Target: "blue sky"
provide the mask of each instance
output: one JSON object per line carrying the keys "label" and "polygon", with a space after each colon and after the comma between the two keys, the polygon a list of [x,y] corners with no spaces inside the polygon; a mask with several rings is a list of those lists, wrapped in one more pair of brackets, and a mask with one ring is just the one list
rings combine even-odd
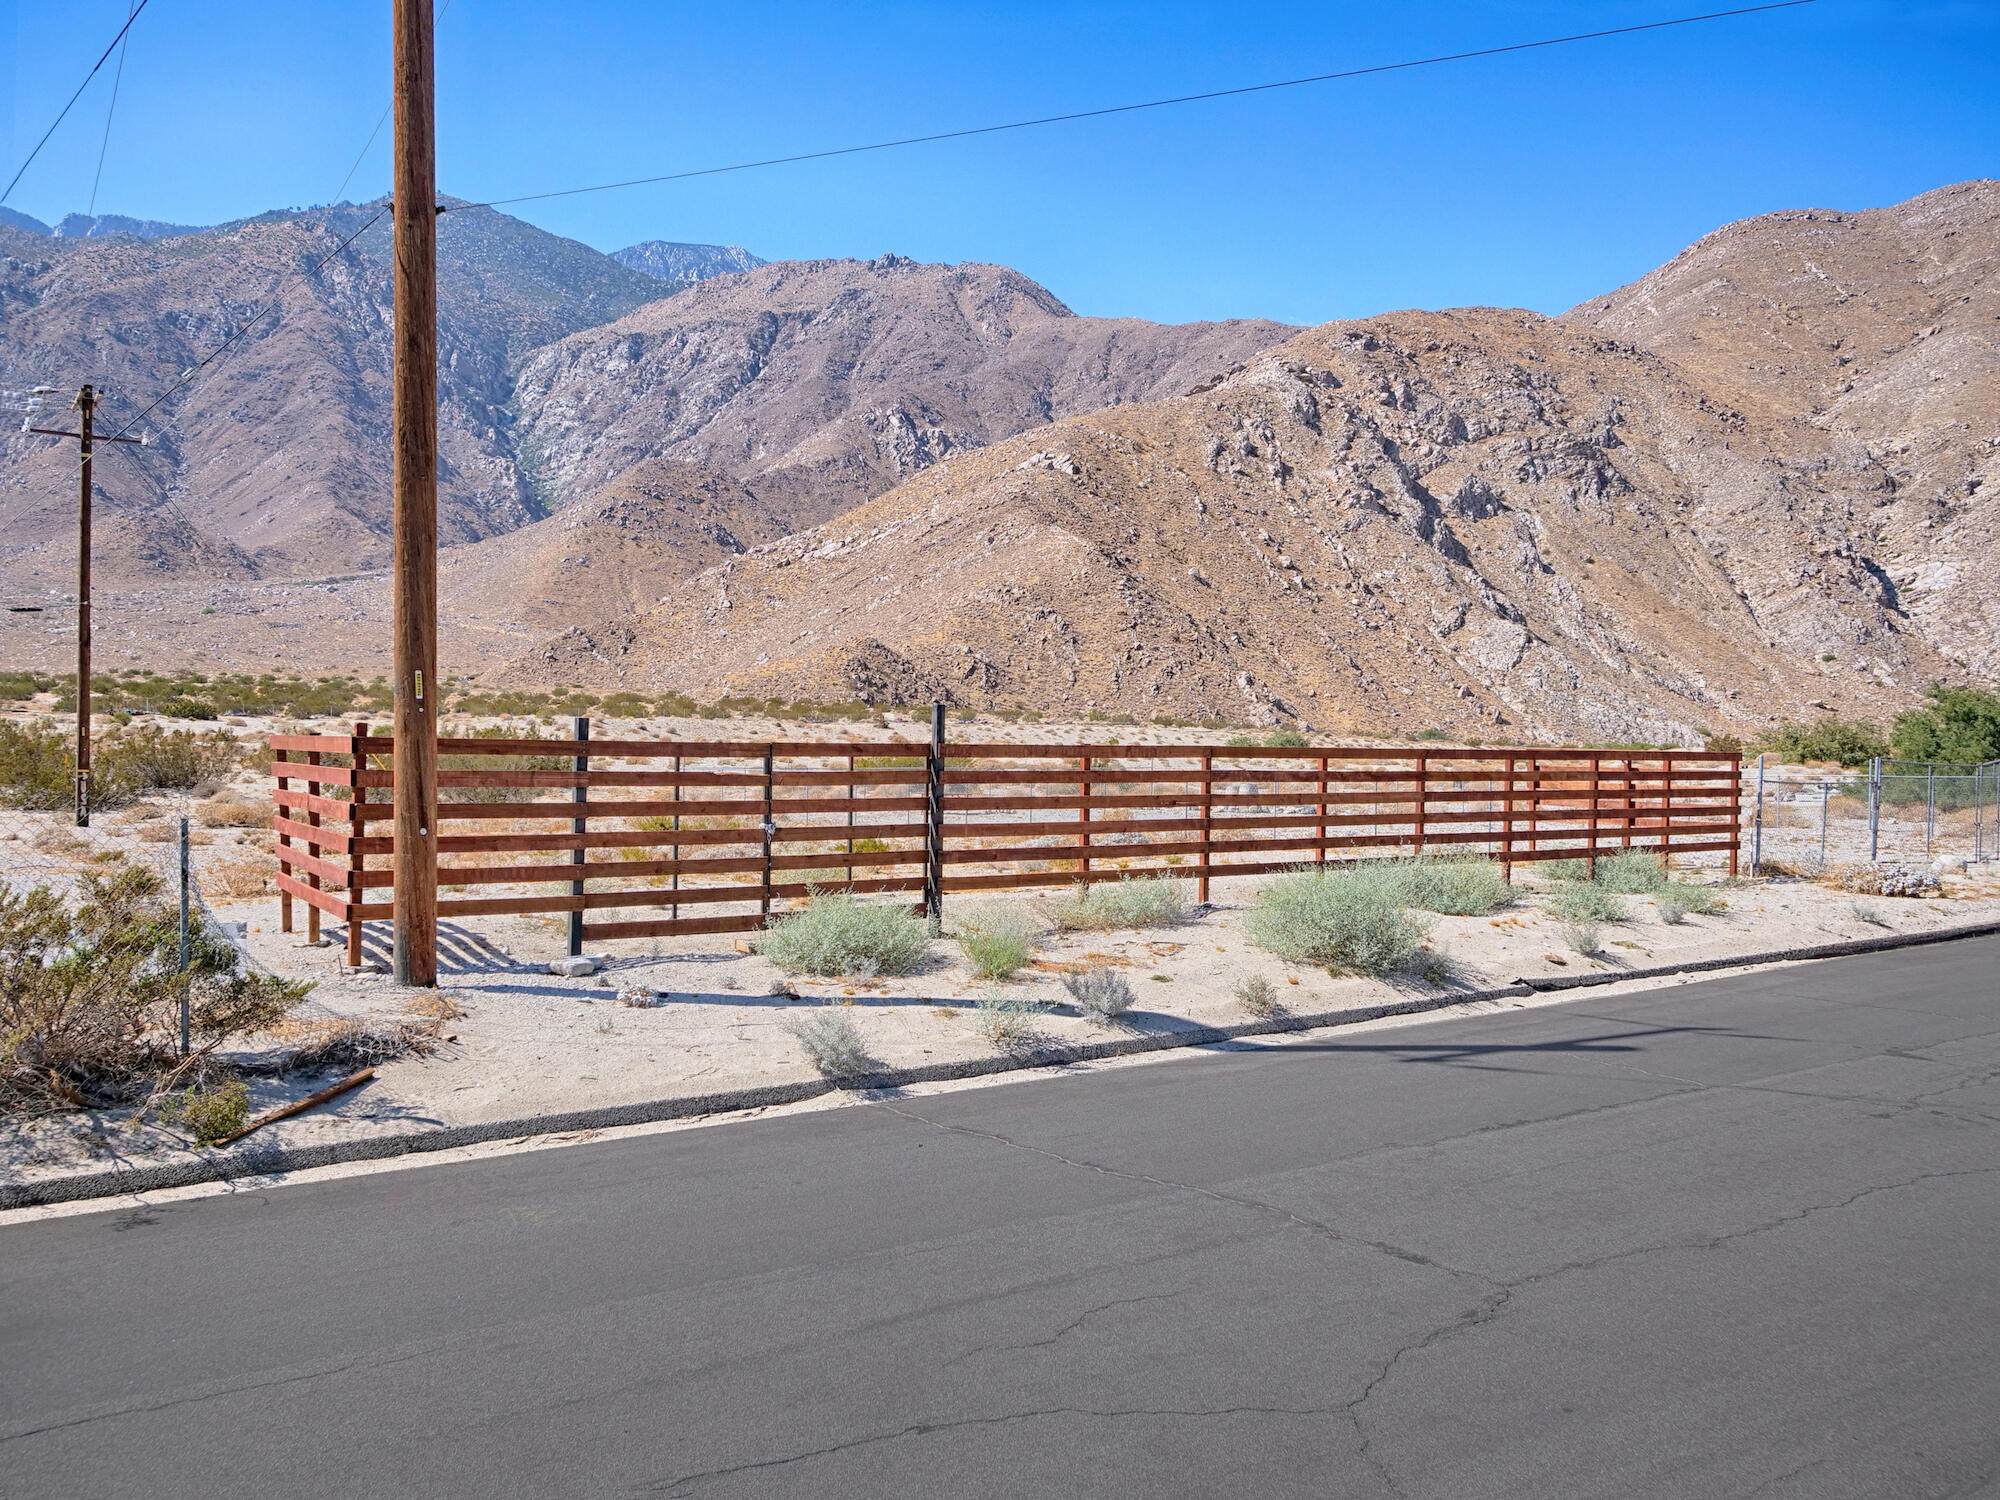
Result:
{"label": "blue sky", "polygon": [[[606,250],[647,238],[740,243],[770,258],[903,254],[926,260],[1003,262],[1037,278],[1079,311],[1176,320],[1256,315],[1306,323],[1403,307],[1494,303],[1556,311],[1640,275],[1719,223],[1780,207],[1877,207],[1965,177],[2000,175],[2000,0],[1821,0],[1808,7],[1553,50],[824,163],[523,205],[523,218]],[[1013,3],[667,5],[453,0],[439,27],[440,181],[445,192],[479,199],[1416,57],[1694,13],[1727,0],[1397,4]],[[330,197],[388,99],[388,0],[154,0],[135,27],[98,197],[99,211],[205,223]],[[8,177],[124,16],[127,0],[0,0],[0,107]],[[105,118],[108,66],[7,204],[47,220],[84,207]],[[345,195],[358,201],[386,188],[386,131]]]}

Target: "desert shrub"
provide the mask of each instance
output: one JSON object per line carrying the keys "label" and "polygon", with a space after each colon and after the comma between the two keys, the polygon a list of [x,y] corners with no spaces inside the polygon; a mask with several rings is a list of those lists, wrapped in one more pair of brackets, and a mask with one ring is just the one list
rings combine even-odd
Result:
{"label": "desert shrub", "polygon": [[1477,855],[1422,856],[1393,862],[1405,881],[1405,905],[1446,915],[1479,916],[1513,903],[1518,895],[1498,865],[1490,859]]}
{"label": "desert shrub", "polygon": [[1114,882],[1072,886],[1065,894],[1048,899],[1043,906],[1050,921],[1062,931],[1096,931],[1178,923],[1186,919],[1191,905],[1184,884],[1173,879],[1153,877],[1126,877]]}
{"label": "desert shrub", "polygon": [[1273,731],[1267,735],[1264,742],[1267,746],[1275,748],[1292,748],[1308,746],[1311,742],[1307,736],[1296,728],[1283,727]]}
{"label": "desert shrub", "polygon": [[1620,894],[1646,894],[1657,890],[1669,883],[1665,863],[1657,852],[1643,849],[1626,849],[1597,859],[1595,882],[1605,890]]}
{"label": "desert shrub", "polygon": [[213,721],[218,718],[218,712],[214,705],[203,700],[187,697],[174,697],[161,702],[157,711],[167,717],[199,721]]}
{"label": "desert shrub", "polygon": [[1537,868],[1546,878],[1557,881],[1586,881],[1591,877],[1588,863],[1582,859],[1562,859],[1540,862]]}
{"label": "desert shrub", "polygon": [[1883,927],[1890,925],[1883,916],[1880,910],[1869,903],[1857,900],[1849,904],[1850,915],[1867,925]]}
{"label": "desert shrub", "polygon": [[188,1130],[199,1145],[210,1146],[240,1130],[248,1120],[248,1088],[241,1079],[229,1078],[206,1087],[187,1090],[173,1097],[161,1111],[163,1118]]}
{"label": "desert shrub", "polygon": [[1766,746],[1785,760],[1794,762],[1833,761],[1850,768],[1864,766],[1872,758],[1889,756],[1891,749],[1878,725],[1862,719],[1848,720],[1829,714],[1809,726],[1790,724],[1781,725],[1766,742]]}
{"label": "desert shrub", "polygon": [[1689,910],[1674,893],[1662,892],[1655,896],[1655,907],[1660,920],[1667,925],[1679,925],[1684,922]]}
{"label": "desert shrub", "polygon": [[783,1024],[797,1041],[807,1060],[825,1077],[836,1078],[851,1076],[867,1071],[872,1063],[852,1020],[841,1007],[823,1006],[788,1018]]}
{"label": "desert shrub", "polygon": [[1025,1000],[1006,996],[995,990],[983,994],[976,1000],[971,1019],[974,1029],[991,1045],[1002,1050],[1010,1050],[1022,1046],[1032,1036],[1032,1020],[1037,1008]]}
{"label": "desert shrub", "polygon": [[226,790],[195,808],[194,821],[203,828],[252,828],[269,826],[276,808],[270,798]]}
{"label": "desert shrub", "polygon": [[1615,894],[1596,884],[1569,882],[1558,887],[1544,899],[1543,907],[1560,921],[1568,923],[1597,923],[1621,921],[1625,915],[1624,907]]}
{"label": "desert shrub", "polygon": [[954,932],[979,978],[1007,978],[1030,962],[1040,935],[1040,925],[1018,908],[996,904],[970,907],[954,917]]}
{"label": "desert shrub", "polygon": [[1130,984],[1120,975],[1110,968],[1095,968],[1064,977],[1064,986],[1079,1010],[1086,1016],[1102,1021],[1118,1016],[1131,1007],[1136,998]]}
{"label": "desert shrub", "polygon": [[243,760],[243,748],[225,731],[166,730],[150,725],[115,730],[93,744],[92,805],[107,809],[125,805],[154,791],[213,792],[236,770]]}
{"label": "desert shrub", "polygon": [[1667,882],[1654,895],[1655,905],[1663,907],[1668,904],[1676,906],[1685,914],[1710,915],[1727,907],[1725,898],[1706,887],[1676,882]]}
{"label": "desert shrub", "polygon": [[1254,943],[1281,958],[1323,966],[1331,971],[1384,975],[1405,966],[1421,945],[1428,926],[1402,909],[1399,881],[1365,865],[1328,871],[1304,870],[1280,877],[1261,890],[1246,916],[1246,928]]}
{"label": "desert shrub", "polygon": [[1925,692],[1930,705],[1897,715],[1892,732],[1894,754],[1904,760],[1976,763],[2000,759],[2000,694],[1969,687],[1955,688],[1933,683]]}
{"label": "desert shrub", "polygon": [[754,941],[757,949],[787,972],[832,976],[855,973],[865,964],[875,973],[901,974],[907,972],[928,956],[930,937],[927,925],[898,906],[865,903],[843,893],[816,893],[805,909],[778,919]]}
{"label": "desert shrub", "polygon": [[73,798],[73,761],[67,737],[51,725],[0,723],[0,800],[9,806],[31,810],[51,810],[67,806]]}
{"label": "desert shrub", "polygon": [[1565,944],[1573,951],[1584,956],[1596,956],[1602,952],[1601,931],[1600,925],[1593,921],[1572,921],[1563,923],[1560,928]]}
{"label": "desert shrub", "polygon": [[1269,1018],[1281,1009],[1276,988],[1269,980],[1259,976],[1253,976],[1238,983],[1234,993],[1239,1002],[1251,1015],[1261,1018]]}
{"label": "desert shrub", "polygon": [[23,1111],[118,1104],[143,1093],[150,1081],[177,1063],[179,997],[187,985],[193,1054],[202,1057],[230,1039],[270,1030],[303,998],[311,985],[238,970],[238,954],[225,940],[196,930],[187,975],[179,974],[177,913],[164,896],[162,882],[144,869],[126,868],[109,875],[84,874],[81,902],[73,909],[45,886],[19,892],[0,887],[0,1110]]}

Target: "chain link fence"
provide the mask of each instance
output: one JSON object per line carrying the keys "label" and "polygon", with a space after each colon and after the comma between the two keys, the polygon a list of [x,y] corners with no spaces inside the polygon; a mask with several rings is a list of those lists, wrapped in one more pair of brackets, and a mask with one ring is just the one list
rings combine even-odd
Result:
{"label": "chain link fence", "polygon": [[2000,762],[1970,763],[1876,760],[1863,769],[1833,773],[1762,761],[1746,769],[1744,803],[1749,824],[1753,870],[1776,865],[1806,873],[1855,864],[1930,866],[1940,861],[1976,863],[2000,859]]}

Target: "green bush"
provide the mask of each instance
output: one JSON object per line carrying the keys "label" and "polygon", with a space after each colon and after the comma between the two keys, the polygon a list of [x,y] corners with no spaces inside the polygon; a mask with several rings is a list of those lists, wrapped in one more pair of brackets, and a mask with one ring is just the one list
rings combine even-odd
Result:
{"label": "green bush", "polygon": [[1251,940],[1278,957],[1322,966],[1331,971],[1381,976],[1404,967],[1422,945],[1428,925],[1402,910],[1400,880],[1364,865],[1326,870],[1303,870],[1277,878],[1259,892],[1245,919]]}
{"label": "green bush", "polygon": [[1293,748],[1309,746],[1311,742],[1307,736],[1296,728],[1283,727],[1270,732],[1265,739],[1265,745],[1275,748]]}
{"label": "green bush", "polygon": [[[226,731],[202,733],[147,726],[115,728],[93,742],[92,804],[105,811],[123,806],[156,790],[212,790],[238,767],[243,751]],[[0,803],[29,810],[51,810],[69,805],[73,799],[75,761],[71,737],[55,725],[0,723]]]}
{"label": "green bush", "polygon": [[781,918],[755,940],[756,949],[788,972],[835,976],[864,972],[902,975],[922,962],[930,952],[930,937],[927,925],[898,906],[864,903],[844,893],[816,894],[804,910]]}
{"label": "green bush", "polygon": [[1903,760],[1978,763],[2000,759],[2000,694],[1968,687],[1954,688],[1935,683],[1926,690],[1929,706],[1897,715],[1892,734],[1894,756]]}
{"label": "green bush", "polygon": [[1643,849],[1626,849],[1597,860],[1595,882],[1606,890],[1617,894],[1644,894],[1660,889],[1668,883],[1668,874],[1662,857],[1654,851]]}
{"label": "green bush", "polygon": [[1074,885],[1068,892],[1044,902],[1047,917],[1061,931],[1096,931],[1174,924],[1186,919],[1191,905],[1184,884],[1169,878],[1127,876],[1116,881]]}
{"label": "green bush", "polygon": [[214,705],[205,701],[187,697],[176,697],[161,702],[157,711],[166,717],[202,721],[215,721],[219,716]]}
{"label": "green bush", "polygon": [[995,990],[982,994],[976,1001],[971,1024],[993,1046],[1005,1052],[1024,1046],[1033,1036],[1032,1019],[1038,1008],[1017,997],[1009,997]]}
{"label": "green bush", "polygon": [[954,917],[954,934],[980,978],[1005,979],[1030,962],[1041,934],[1040,925],[1018,908],[998,904],[970,907]]}
{"label": "green bush", "polygon": [[173,1099],[162,1111],[163,1118],[187,1128],[199,1145],[210,1146],[240,1130],[248,1120],[248,1090],[243,1080],[231,1078],[206,1088],[188,1090]]}
{"label": "green bush", "polygon": [[1848,768],[1864,767],[1871,758],[1889,756],[1890,748],[1879,726],[1863,719],[1848,720],[1829,714],[1810,726],[1787,724],[1780,727],[1764,744],[1784,760],[1793,762],[1834,761]]}
{"label": "green bush", "polygon": [[1478,916],[1512,904],[1518,895],[1497,863],[1480,855],[1425,855],[1392,863],[1405,882],[1404,905],[1445,915]]}
{"label": "green bush", "polygon": [[1561,922],[1581,924],[1622,921],[1625,916],[1624,907],[1616,895],[1598,885],[1570,882],[1560,886],[1544,899],[1544,908]]}
{"label": "green bush", "polygon": [[1709,915],[1726,908],[1726,900],[1710,888],[1677,882],[1668,882],[1654,893],[1655,904],[1663,917],[1671,926],[1677,919],[1666,916],[1669,907],[1676,909],[1683,915]]}
{"label": "green bush", "polygon": [[45,886],[19,893],[0,885],[0,1111],[112,1106],[148,1091],[152,1080],[177,1063],[179,996],[187,988],[192,1050],[202,1056],[229,1040],[271,1029],[302,999],[312,985],[239,970],[236,950],[220,939],[196,930],[186,974],[179,973],[177,913],[156,875],[130,867],[108,876],[84,874],[81,903],[73,909]]}

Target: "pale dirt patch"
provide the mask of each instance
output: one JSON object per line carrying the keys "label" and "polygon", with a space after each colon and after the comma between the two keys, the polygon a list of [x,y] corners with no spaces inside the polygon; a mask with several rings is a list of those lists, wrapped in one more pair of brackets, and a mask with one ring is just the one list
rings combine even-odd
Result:
{"label": "pale dirt patch", "polygon": [[[382,1026],[420,1023],[436,1041],[427,1053],[381,1063],[376,1082],[328,1106],[257,1132],[258,1145],[301,1145],[796,1082],[816,1077],[784,1023],[814,1003],[846,1007],[872,1059],[891,1070],[994,1056],[976,1027],[978,998],[994,993],[1040,1006],[1031,1023],[1038,1039],[1067,1044],[1252,1020],[1233,992],[1250,975],[1270,980],[1285,1011],[1304,1016],[1452,992],[1415,982],[1343,977],[1269,957],[1247,941],[1242,917],[1257,881],[1217,881],[1217,904],[1177,927],[1046,936],[1034,965],[1007,983],[976,979],[955,942],[940,939],[923,971],[896,979],[826,979],[784,975],[766,958],[736,952],[733,936],[604,944],[607,972],[585,980],[551,977],[544,965],[564,951],[560,921],[530,917],[446,924],[446,971],[436,993],[399,990],[385,975],[343,976],[341,943],[313,949],[278,931],[276,899],[217,903],[218,916],[247,923],[250,953],[273,970],[317,979],[316,1008]],[[1522,881],[1523,902],[1488,917],[1437,917],[1429,945],[1450,958],[1457,987],[1472,992],[1526,979],[1638,969],[2000,920],[2000,883],[1985,873],[1949,880],[1944,899],[1867,901],[1805,881],[1760,881],[1726,889],[1723,912],[1667,926],[1648,897],[1621,897],[1630,920],[1606,926],[1604,955],[1586,959],[1563,946],[1558,922],[1537,907],[1538,882]],[[189,1148],[172,1131],[124,1129],[116,1112],[15,1124],[0,1131],[0,1171],[15,1180],[169,1160]],[[1098,965],[1117,967],[1139,994],[1135,1008],[1108,1024],[1082,1018],[1061,986],[1064,975]],[[319,1074],[253,1081],[253,1112],[302,1096],[328,1080]],[[617,991],[633,985],[667,992],[665,1004],[641,1009],[618,1003]]]}

